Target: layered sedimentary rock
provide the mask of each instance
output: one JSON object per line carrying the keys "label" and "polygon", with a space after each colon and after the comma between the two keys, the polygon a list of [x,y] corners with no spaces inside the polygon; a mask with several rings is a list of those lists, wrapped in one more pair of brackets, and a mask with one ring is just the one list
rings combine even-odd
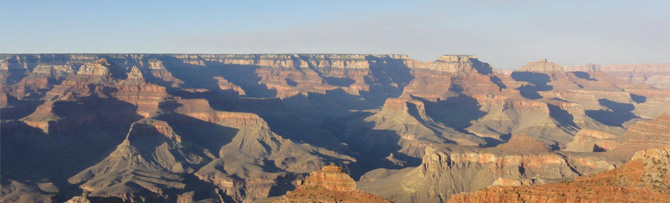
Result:
{"label": "layered sedimentary rock", "polygon": [[[73,201],[223,201],[230,202],[261,201],[269,196],[282,196],[307,174],[331,162],[347,167],[353,179],[378,180],[389,178],[400,181],[400,174],[407,174],[407,190],[434,192],[397,192],[395,199],[440,201],[457,191],[467,191],[492,185],[534,184],[572,178],[615,165],[628,157],[616,154],[632,145],[666,144],[660,139],[623,135],[628,128],[633,132],[660,128],[650,120],[670,111],[670,91],[617,78],[602,71],[571,71],[545,60],[534,62],[508,75],[496,73],[492,66],[471,55],[445,55],[430,63],[414,60],[404,55],[346,54],[22,54],[0,54],[0,129],[2,136],[2,190],[0,201],[54,202]],[[491,169],[497,162],[476,162],[460,160],[461,164],[438,167],[436,159],[454,156],[503,159],[502,169]],[[496,175],[476,175],[462,183],[440,174],[447,168],[463,177],[469,177],[481,168],[497,171]],[[534,144],[511,147],[521,134],[528,134]],[[430,181],[448,184],[430,190]],[[523,150],[529,150],[542,156],[531,156]],[[565,150],[574,152],[547,151],[546,145],[552,150]],[[418,166],[436,169],[421,171]],[[653,123],[644,128],[639,122]]]}
{"label": "layered sedimentary rock", "polygon": [[650,121],[641,121],[631,125],[627,131],[620,137],[616,140],[617,144],[613,149],[606,152],[609,156],[623,160],[628,160],[637,151],[655,147],[670,146],[670,116],[663,114],[662,115]]}
{"label": "layered sedimentary rock", "polygon": [[483,148],[456,146],[435,146],[428,148],[422,162],[418,167],[399,170],[380,169],[371,171],[362,177],[359,183],[362,189],[378,194],[394,202],[433,202],[444,201],[454,194],[474,191],[495,185],[533,185],[570,179],[583,175],[613,169],[615,163],[608,161],[602,156],[595,156],[584,154],[576,154],[553,152],[542,143],[528,136],[520,135],[512,138],[508,143],[492,148]]}
{"label": "layered sedimentary rock", "polygon": [[367,193],[357,190],[355,181],[341,170],[340,166],[331,165],[323,167],[321,170],[310,173],[300,185],[295,190],[288,193],[284,196],[274,202],[358,202],[391,202],[379,196]]}
{"label": "layered sedimentary rock", "polygon": [[600,152],[610,150],[616,147],[617,143],[613,138],[616,138],[617,136],[612,134],[600,131],[588,129],[581,129],[572,142],[568,143],[565,149],[566,151],[585,152]]}
{"label": "layered sedimentary rock", "polygon": [[165,121],[147,119],[133,123],[125,140],[108,156],[100,162],[82,171],[67,180],[73,184],[77,184],[89,196],[118,197],[126,201],[172,201],[177,198],[177,194],[163,192],[171,190],[184,190],[186,186],[184,178],[184,173],[193,173],[194,169],[199,167],[211,160],[201,147],[185,147],[182,143],[182,139]]}
{"label": "layered sedimentary rock", "polygon": [[670,64],[613,64],[607,65],[588,64],[584,65],[580,65],[563,67],[568,71],[592,72],[597,71],[604,72],[615,77],[625,80],[632,83],[646,83],[658,88],[670,88],[670,82],[667,80],[670,75]]}
{"label": "layered sedimentary rock", "polygon": [[631,161],[614,170],[577,178],[573,181],[535,186],[520,186],[514,187],[504,186],[492,187],[479,191],[467,194],[453,195],[449,202],[666,202],[670,201],[670,154],[670,147],[664,147],[645,150],[635,153]]}
{"label": "layered sedimentary rock", "polygon": [[[637,121],[637,118],[652,119],[667,111],[667,107],[661,105],[669,97],[663,94],[667,91],[655,89],[645,85],[635,85],[598,71],[584,72],[567,72],[560,66],[543,59],[537,62],[532,62],[511,73],[509,79],[504,76],[498,76],[507,87],[516,89],[523,98],[515,97],[511,94],[506,94],[510,105],[506,105],[501,112],[497,109],[490,109],[486,115],[470,127],[470,132],[482,135],[501,133],[525,133],[537,138],[548,144],[555,141],[563,149],[581,129],[589,129],[617,135],[622,134],[627,126]],[[654,106],[654,110],[650,110],[649,106]],[[529,122],[526,118],[533,118]],[[512,83],[510,79],[517,82]]]}
{"label": "layered sedimentary rock", "polygon": [[419,158],[423,156],[426,147],[435,144],[449,142],[457,143],[461,145],[477,146],[484,143],[484,140],[476,136],[459,132],[456,130],[441,123],[434,121],[426,112],[425,104],[423,101],[402,99],[387,99],[381,110],[373,115],[364,119],[364,121],[373,124],[372,128],[364,129],[363,132],[357,131],[347,132],[353,136],[357,136],[359,140],[364,136],[362,142],[355,144],[364,145],[368,145],[371,151],[381,152],[384,147],[392,146],[396,143],[387,143],[390,142],[395,142],[402,148],[394,152],[388,151],[386,155],[392,153],[403,154],[407,156]]}

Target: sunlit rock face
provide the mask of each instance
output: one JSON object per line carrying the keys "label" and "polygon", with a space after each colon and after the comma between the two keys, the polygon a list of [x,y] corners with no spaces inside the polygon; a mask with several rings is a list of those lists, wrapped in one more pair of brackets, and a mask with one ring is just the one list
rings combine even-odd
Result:
{"label": "sunlit rock face", "polygon": [[614,169],[617,162],[609,161],[606,157],[592,154],[565,153],[552,150],[541,142],[527,135],[519,135],[511,138],[509,142],[490,148],[485,148],[443,145],[437,145],[427,148],[424,156],[419,166],[399,170],[377,169],[365,174],[359,183],[361,189],[372,192],[395,202],[439,202],[448,200],[452,195],[464,192],[471,192],[493,186],[505,186],[536,185],[572,179],[584,175]]}
{"label": "sunlit rock face", "polygon": [[[242,202],[263,201],[309,185],[361,197],[383,201],[369,192],[396,202],[445,201],[457,192],[469,192],[490,186],[533,185],[567,180],[619,166],[637,151],[667,144],[664,113],[670,113],[670,91],[663,88],[663,65],[640,65],[565,67],[543,59],[502,75],[491,65],[472,55],[444,55],[433,61],[417,61],[406,55],[347,54],[4,54],[0,56],[0,121],[2,160],[0,201],[13,202],[117,201],[140,202],[191,202],[195,201]],[[346,174],[326,166],[323,172],[306,177],[331,163],[341,166]],[[634,74],[627,78],[621,77],[632,70]]]}
{"label": "sunlit rock face", "polygon": [[612,202],[633,202],[637,201],[648,202],[665,202],[670,201],[670,174],[667,169],[670,164],[670,148],[666,147],[660,148],[653,148],[637,152],[629,162],[616,169],[588,176],[581,177],[569,182],[549,184],[536,186],[516,187],[505,186],[491,187],[477,192],[454,195],[448,202],[564,202],[568,201],[583,202],[603,201]]}
{"label": "sunlit rock face", "polygon": [[391,202],[379,196],[367,193],[357,190],[355,181],[345,173],[342,172],[340,166],[331,165],[323,167],[321,170],[310,173],[296,190],[290,192],[278,200],[272,202],[340,202],[375,202],[382,203]]}

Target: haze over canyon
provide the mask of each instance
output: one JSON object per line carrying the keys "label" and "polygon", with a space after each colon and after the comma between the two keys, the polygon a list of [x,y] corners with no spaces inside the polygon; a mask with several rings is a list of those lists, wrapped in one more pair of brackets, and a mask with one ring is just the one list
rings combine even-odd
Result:
{"label": "haze over canyon", "polygon": [[444,55],[431,62],[415,60],[406,55],[350,54],[0,54],[0,187],[0,202],[411,202],[517,202],[670,201],[670,63],[561,66],[543,58],[513,70],[498,70],[472,55]]}

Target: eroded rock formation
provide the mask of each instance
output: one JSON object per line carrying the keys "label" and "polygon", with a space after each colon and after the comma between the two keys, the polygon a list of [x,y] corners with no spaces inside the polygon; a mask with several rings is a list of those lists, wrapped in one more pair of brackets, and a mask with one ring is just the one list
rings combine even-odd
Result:
{"label": "eroded rock formation", "polygon": [[652,119],[670,111],[670,91],[610,75],[604,70],[575,71],[544,60],[533,62],[508,75],[497,73],[492,66],[471,55],[446,55],[429,62],[414,60],[405,55],[345,54],[46,54],[2,54],[0,58],[0,129],[2,136],[1,201],[14,202],[113,201],[164,201],[175,202],[210,201],[242,202],[261,201],[270,196],[280,196],[293,189],[303,176],[331,162],[347,167],[354,180],[362,179],[361,186],[375,192],[386,186],[395,193],[378,193],[394,201],[444,201],[457,192],[470,191],[494,185],[524,185],[563,180],[608,169],[628,159],[634,150],[666,144],[664,135],[646,131],[662,132],[664,124]]}
{"label": "eroded rock formation", "polygon": [[439,202],[448,200],[451,195],[463,192],[471,192],[491,186],[501,185],[505,186],[524,185],[534,185],[572,179],[582,175],[613,169],[616,163],[609,161],[603,156],[570,153],[554,152],[542,143],[526,135],[520,135],[514,137],[507,143],[491,148],[484,148],[457,146],[435,146],[428,148],[419,167],[397,170],[380,169],[369,172],[362,177],[359,183],[362,189],[378,194],[394,202]]}
{"label": "eroded rock formation", "polygon": [[341,167],[334,165],[323,166],[321,170],[310,173],[296,190],[290,192],[274,202],[323,202],[325,203],[334,202],[391,202],[379,196],[363,192],[356,189],[356,184],[354,180],[342,171]]}
{"label": "eroded rock formation", "polygon": [[637,152],[629,162],[619,168],[609,171],[577,178],[573,181],[535,186],[520,186],[514,187],[498,186],[467,194],[454,195],[448,202],[666,202],[670,201],[670,146],[661,148],[654,148]]}

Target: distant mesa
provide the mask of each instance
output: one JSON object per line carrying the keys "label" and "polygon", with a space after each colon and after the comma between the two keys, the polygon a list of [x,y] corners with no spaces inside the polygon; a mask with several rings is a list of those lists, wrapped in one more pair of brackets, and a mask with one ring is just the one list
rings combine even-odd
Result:
{"label": "distant mesa", "polygon": [[[135,202],[384,202],[445,202],[454,194],[474,191],[492,186],[526,186],[565,181],[619,167],[640,149],[670,145],[670,117],[661,114],[670,112],[670,92],[668,88],[669,64],[596,65],[562,67],[544,58],[527,64],[508,74],[495,73],[492,66],[471,55],[443,55],[433,61],[420,61],[401,54],[0,54],[0,130],[1,138],[0,202],[120,201]],[[652,173],[654,180],[664,180]]]}
{"label": "distant mesa", "polygon": [[660,89],[662,88],[666,89],[670,88],[670,63],[661,63],[653,64],[611,64],[605,65],[591,64],[567,66],[563,68],[567,71],[596,72],[600,72],[605,73],[611,77],[620,79],[632,83],[645,83]]}
{"label": "distant mesa", "polygon": [[520,71],[533,72],[549,73],[554,72],[562,72],[564,71],[562,67],[561,66],[554,63],[550,62],[545,58],[541,58],[539,61],[535,62],[531,62],[526,64],[518,70]]}

